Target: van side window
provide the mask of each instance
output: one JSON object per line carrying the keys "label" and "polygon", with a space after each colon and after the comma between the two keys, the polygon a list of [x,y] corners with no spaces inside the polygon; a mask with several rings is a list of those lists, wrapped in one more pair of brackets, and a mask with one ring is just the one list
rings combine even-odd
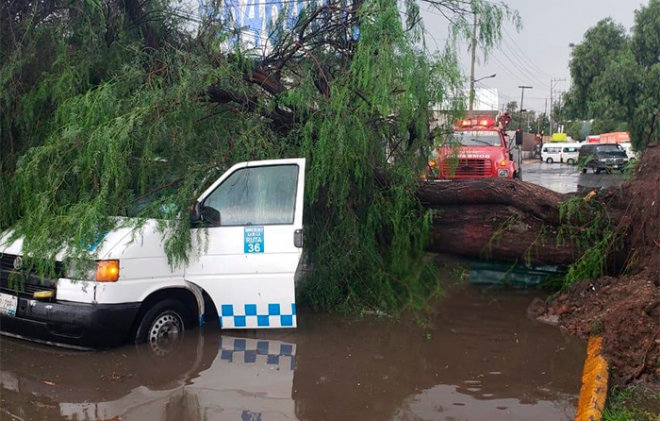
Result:
{"label": "van side window", "polygon": [[221,226],[270,225],[293,224],[297,189],[297,183],[299,169],[297,165],[279,165],[239,169],[233,173],[216,188],[207,198],[204,202],[204,207],[209,207],[219,211],[220,215]]}

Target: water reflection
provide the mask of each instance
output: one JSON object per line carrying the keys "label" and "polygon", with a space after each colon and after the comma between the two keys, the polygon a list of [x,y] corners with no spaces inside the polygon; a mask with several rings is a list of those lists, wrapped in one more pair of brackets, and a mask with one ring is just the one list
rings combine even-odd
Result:
{"label": "water reflection", "polygon": [[206,328],[203,335],[188,335],[174,353],[157,359],[146,347],[128,347],[99,352],[74,352],[2,338],[0,353],[1,418],[11,420],[135,420],[146,421],[181,420],[306,420],[485,420],[572,420],[584,353],[583,343],[563,337],[557,330],[526,319],[525,309],[533,297],[528,294],[467,288],[444,299],[433,320],[434,329],[423,329],[405,322],[383,319],[350,320],[326,315],[305,315],[298,331],[261,331],[233,337]]}

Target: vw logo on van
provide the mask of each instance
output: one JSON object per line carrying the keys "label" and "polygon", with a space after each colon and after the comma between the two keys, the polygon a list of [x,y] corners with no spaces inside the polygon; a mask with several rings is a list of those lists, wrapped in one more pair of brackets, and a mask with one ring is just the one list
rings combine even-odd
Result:
{"label": "vw logo on van", "polygon": [[23,265],[23,261],[21,256],[18,256],[14,259],[13,264],[13,268],[18,271],[19,270],[21,269]]}

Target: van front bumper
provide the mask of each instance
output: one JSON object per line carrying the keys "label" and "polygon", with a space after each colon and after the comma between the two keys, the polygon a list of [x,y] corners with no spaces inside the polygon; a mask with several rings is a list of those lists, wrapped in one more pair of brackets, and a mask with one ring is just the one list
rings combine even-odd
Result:
{"label": "van front bumper", "polygon": [[140,303],[104,304],[93,304],[58,301],[49,302],[19,297],[15,316],[0,314],[0,333],[10,336],[55,345],[85,349],[111,347],[125,343],[132,328],[135,317],[139,311]]}

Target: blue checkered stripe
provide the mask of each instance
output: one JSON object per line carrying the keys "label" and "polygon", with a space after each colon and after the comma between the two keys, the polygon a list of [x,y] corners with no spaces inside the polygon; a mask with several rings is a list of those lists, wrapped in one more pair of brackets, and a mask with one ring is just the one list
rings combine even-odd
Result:
{"label": "blue checkered stripe", "polygon": [[232,338],[222,336],[220,345],[221,351],[221,360],[231,363],[259,364],[276,365],[283,369],[294,370],[295,366],[296,352],[296,345],[278,341],[250,339],[244,338]]}
{"label": "blue checkered stripe", "polygon": [[220,318],[221,328],[225,329],[238,328],[267,328],[296,327],[296,304],[283,305],[276,303],[271,303],[266,305],[248,304],[240,305],[226,304],[222,304],[220,310]]}

